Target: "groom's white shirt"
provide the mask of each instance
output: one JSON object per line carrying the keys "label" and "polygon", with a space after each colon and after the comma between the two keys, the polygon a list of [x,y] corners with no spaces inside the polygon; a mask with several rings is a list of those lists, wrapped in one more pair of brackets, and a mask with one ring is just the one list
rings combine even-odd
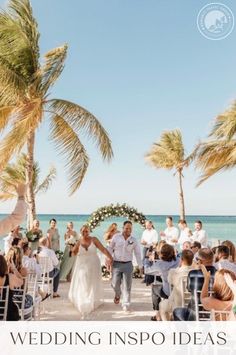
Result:
{"label": "groom's white shirt", "polygon": [[109,245],[108,250],[113,256],[114,261],[120,261],[125,262],[132,261],[133,259],[133,253],[134,253],[137,263],[141,268],[142,266],[141,253],[139,244],[138,243],[135,238],[131,235],[126,241],[122,233],[118,233],[113,236],[113,237]]}

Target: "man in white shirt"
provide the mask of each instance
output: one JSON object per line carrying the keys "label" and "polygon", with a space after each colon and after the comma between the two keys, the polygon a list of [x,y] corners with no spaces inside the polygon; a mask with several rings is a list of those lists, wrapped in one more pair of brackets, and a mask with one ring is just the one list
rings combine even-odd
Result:
{"label": "man in white shirt", "polygon": [[169,244],[173,246],[177,246],[176,245],[178,241],[179,234],[179,230],[174,226],[173,222],[173,218],[170,216],[169,215],[166,219],[166,223],[167,227],[165,230],[160,232],[161,239],[166,241]]}
{"label": "man in white shirt", "polygon": [[145,224],[145,229],[142,235],[141,242],[141,243],[143,246],[143,264],[144,266],[144,262],[146,255],[146,254],[149,248],[158,242],[158,234],[156,230],[154,229],[152,221],[146,221]]}
{"label": "man in white shirt", "polygon": [[180,219],[178,223],[178,228],[179,226],[180,233],[178,241],[178,243],[180,251],[183,250],[183,244],[187,241],[191,242],[190,236],[191,238],[192,234],[192,233],[188,227],[187,224],[186,220]]}
{"label": "man in white shirt", "polygon": [[113,257],[112,278],[112,286],[115,292],[114,304],[119,304],[121,295],[121,281],[122,283],[122,302],[123,310],[126,311],[129,309],[131,298],[131,292],[132,280],[133,266],[132,262],[134,253],[137,262],[141,270],[142,267],[141,254],[139,245],[135,238],[131,235],[132,231],[132,223],[129,221],[125,221],[123,225],[123,229],[122,233],[118,233],[114,235],[112,239],[108,248],[109,251]]}
{"label": "man in white shirt", "polygon": [[27,204],[25,201],[26,185],[22,184],[19,184],[16,188],[16,190],[18,197],[17,203],[14,210],[11,215],[10,215],[6,217],[0,221],[0,236],[1,236],[11,231],[18,225],[22,222],[26,214],[27,208]]}
{"label": "man in white shirt", "polygon": [[191,238],[192,242],[196,241],[200,243],[202,248],[206,248],[207,246],[207,235],[206,231],[202,229],[202,222],[199,220],[197,220],[194,225],[195,226],[195,230]]}
{"label": "man in white shirt", "polygon": [[57,292],[59,284],[59,282],[60,270],[56,267],[59,266],[59,261],[56,255],[54,250],[48,248],[48,238],[46,237],[41,237],[39,241],[39,245],[41,249],[38,255],[39,259],[41,257],[48,257],[48,269],[49,277],[53,277],[53,298],[60,297]]}
{"label": "man in white shirt", "polygon": [[22,249],[23,249],[22,265],[26,268],[28,273],[32,273],[37,274],[40,278],[42,271],[40,266],[37,262],[36,256],[30,257],[31,253],[31,248],[27,245],[29,244],[25,244]]}
{"label": "man in white shirt", "polygon": [[232,262],[229,261],[230,251],[228,247],[224,245],[220,245],[217,249],[218,255],[218,262],[215,263],[214,266],[217,270],[224,269],[231,271],[236,275],[236,264]]}

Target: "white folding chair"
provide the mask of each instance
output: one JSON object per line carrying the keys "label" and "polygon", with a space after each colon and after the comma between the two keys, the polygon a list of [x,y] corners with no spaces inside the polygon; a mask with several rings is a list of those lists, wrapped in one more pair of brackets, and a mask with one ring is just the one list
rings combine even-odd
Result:
{"label": "white folding chair", "polygon": [[[200,303],[199,302],[201,294],[201,290],[199,291],[195,289],[194,292],[194,299],[195,309],[196,317],[196,321],[207,321],[211,320],[211,312],[204,309],[203,305]],[[212,291],[208,291],[208,295],[210,296],[213,292]]]}
{"label": "white folding chair", "polygon": [[8,304],[9,292],[9,286],[1,286],[0,289],[0,321],[6,321],[7,319]]}
{"label": "white folding chair", "polygon": [[14,303],[17,305],[19,312],[19,313],[21,320],[26,320],[28,321],[33,319],[33,310],[34,306],[32,301],[32,305],[29,307],[25,308],[26,295],[27,287],[28,287],[27,276],[24,280],[23,288],[14,288],[13,290],[14,294],[13,299]]}
{"label": "white folding chair", "polygon": [[40,318],[40,314],[41,310],[40,306],[42,298],[41,297],[38,292],[38,277],[36,273],[29,273],[27,276],[28,286],[27,290],[27,294],[29,294],[32,296],[33,300],[33,316],[34,320],[39,320]]}
{"label": "white folding chair", "polygon": [[53,278],[49,276],[49,271],[48,273],[49,267],[49,259],[48,257],[38,256],[39,263],[42,271],[41,278],[38,279],[38,284],[42,291],[44,291],[51,294],[52,296],[53,292]]}
{"label": "white folding chair", "polygon": [[182,303],[181,307],[187,308],[191,299],[191,293],[188,291],[187,286],[187,276],[181,279],[181,289],[182,299]]}

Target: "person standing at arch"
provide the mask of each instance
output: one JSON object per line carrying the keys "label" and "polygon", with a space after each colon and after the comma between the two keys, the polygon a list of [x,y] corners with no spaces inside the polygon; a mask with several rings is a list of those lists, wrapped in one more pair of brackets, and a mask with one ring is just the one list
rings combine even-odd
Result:
{"label": "person standing at arch", "polygon": [[146,256],[147,252],[151,246],[154,246],[158,241],[158,234],[153,225],[152,221],[147,220],[145,223],[145,229],[142,235],[141,242],[141,243],[143,247],[143,267]]}
{"label": "person standing at arch", "polygon": [[175,227],[173,223],[173,218],[170,216],[169,215],[166,219],[166,224],[167,228],[163,231],[160,232],[161,239],[166,241],[169,244],[175,247],[178,242],[179,232],[178,228]]}
{"label": "person standing at arch", "polygon": [[[123,229],[121,233],[115,234],[112,239],[108,248],[109,252],[113,256],[112,279],[112,283],[111,285],[115,292],[114,303],[119,305],[121,296],[122,293],[122,306],[124,311],[128,311],[130,306],[131,300],[131,292],[132,280],[133,266],[132,262],[133,258],[133,255],[135,255],[139,268],[142,269],[142,264],[140,247],[136,239],[132,235],[132,222],[126,220],[123,225]],[[121,282],[122,284],[122,292],[121,289]]]}

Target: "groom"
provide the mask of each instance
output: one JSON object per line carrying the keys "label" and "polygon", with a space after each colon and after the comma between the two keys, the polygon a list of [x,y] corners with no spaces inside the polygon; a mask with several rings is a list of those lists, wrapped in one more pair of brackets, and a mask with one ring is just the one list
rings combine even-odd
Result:
{"label": "groom", "polygon": [[125,221],[123,225],[123,229],[122,233],[118,233],[114,235],[112,239],[108,248],[113,257],[112,282],[112,286],[115,292],[114,304],[119,304],[121,295],[121,281],[122,283],[122,306],[124,311],[128,311],[130,304],[130,298],[132,281],[133,263],[132,265],[133,256],[133,252],[135,256],[140,269],[142,268],[142,264],[140,247],[138,243],[135,238],[131,235],[132,231],[132,223],[129,221]]}

